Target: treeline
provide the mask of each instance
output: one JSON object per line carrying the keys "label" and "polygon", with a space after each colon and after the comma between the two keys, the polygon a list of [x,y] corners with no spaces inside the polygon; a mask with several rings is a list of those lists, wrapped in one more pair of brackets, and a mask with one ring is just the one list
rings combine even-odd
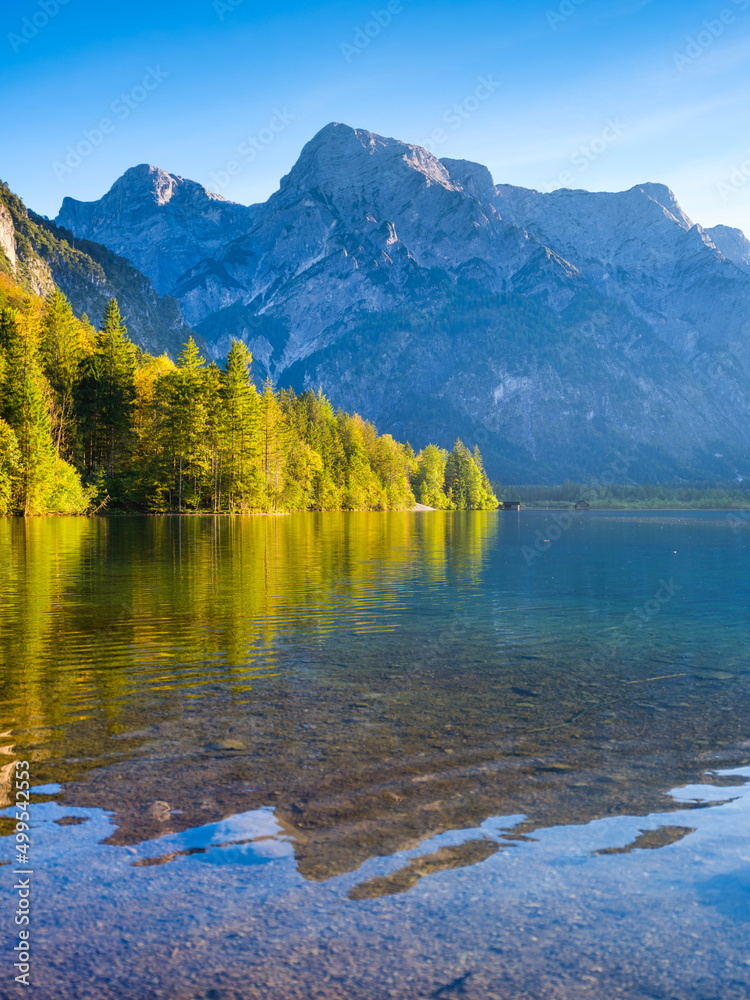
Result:
{"label": "treeline", "polygon": [[63,293],[54,290],[45,301],[27,294],[2,277],[0,281],[0,514],[81,513],[95,508],[153,512],[250,512],[314,510],[379,510],[411,508],[417,502],[441,509],[491,509],[498,505],[476,449],[473,455],[459,440],[451,453],[430,445],[418,455],[358,416],[335,410],[322,393],[275,390],[269,380],[258,390],[251,378],[251,356],[244,343],[234,340],[224,365],[206,362],[191,338],[175,361],[142,352],[129,338],[115,300],[110,300],[98,329],[75,317]]}
{"label": "treeline", "polygon": [[596,486],[567,481],[559,485],[531,485],[506,487],[503,494],[505,498],[521,500],[525,506],[533,507],[570,506],[582,498],[595,507],[603,509],[647,509],[670,508],[699,509],[750,509],[750,490],[739,488],[733,489],[723,485],[707,482],[698,485],[678,487],[654,484],[616,484]]}

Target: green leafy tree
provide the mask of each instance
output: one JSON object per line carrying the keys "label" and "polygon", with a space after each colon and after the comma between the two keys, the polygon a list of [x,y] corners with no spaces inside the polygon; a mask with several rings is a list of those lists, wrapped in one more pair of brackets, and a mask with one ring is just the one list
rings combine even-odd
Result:
{"label": "green leafy tree", "polygon": [[19,473],[14,484],[16,506],[24,514],[33,513],[38,506],[40,488],[52,463],[53,449],[50,433],[51,425],[48,403],[48,387],[45,386],[37,349],[29,323],[16,310],[4,310],[0,322],[0,342],[5,355],[2,417],[15,434],[20,454]]}
{"label": "green leafy tree", "polygon": [[15,432],[4,420],[0,418],[0,516],[4,516],[13,512],[13,490],[14,484],[17,480],[21,459],[21,454]]}
{"label": "green leafy tree", "polygon": [[499,502],[484,468],[482,457],[480,451],[479,446],[475,445],[473,456],[473,461],[481,475],[482,489],[485,495],[485,507],[495,508]]}
{"label": "green leafy tree", "polygon": [[438,509],[449,509],[453,506],[452,502],[445,493],[445,469],[448,452],[433,445],[428,445],[418,456],[416,469],[413,478],[413,488],[417,502]]}
{"label": "green leafy tree", "polygon": [[51,391],[42,371],[37,339],[31,324],[18,311],[5,309],[0,316],[0,344],[3,354],[0,418],[3,423],[0,463],[4,469],[0,478],[5,482],[0,490],[7,498],[4,503],[8,508],[23,514],[78,513],[86,509],[91,500],[82,486],[75,470],[58,456],[51,435],[50,399]]}
{"label": "green leafy tree", "polygon": [[262,451],[261,458],[263,474],[268,487],[268,502],[271,509],[277,509],[284,484],[288,454],[288,429],[280,402],[269,377],[265,382],[261,398],[260,415],[261,445]]}
{"label": "green leafy tree", "polygon": [[384,489],[384,509],[400,509],[413,507],[416,501],[411,489],[410,480],[412,465],[404,446],[395,441],[390,434],[375,436],[370,449],[371,464]]}
{"label": "green leafy tree", "polygon": [[387,500],[383,486],[371,465],[366,440],[367,429],[365,423],[359,415],[350,416],[339,410],[337,417],[338,429],[344,458],[345,484],[341,501],[342,508],[350,510],[373,509],[383,508],[386,504]]}
{"label": "green leafy tree", "polygon": [[85,340],[82,331],[82,325],[75,317],[69,302],[59,290],[55,289],[47,298],[42,327],[40,350],[44,373],[53,392],[54,400],[52,411],[52,432],[57,452],[70,459],[74,459],[74,390],[80,375],[81,365],[87,353]]}

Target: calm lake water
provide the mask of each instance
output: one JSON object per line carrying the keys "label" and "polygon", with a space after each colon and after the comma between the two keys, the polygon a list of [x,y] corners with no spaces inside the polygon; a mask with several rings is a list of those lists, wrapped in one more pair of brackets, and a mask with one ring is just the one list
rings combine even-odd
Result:
{"label": "calm lake water", "polygon": [[15,944],[14,761],[31,762],[31,980],[43,1000],[194,1000],[346,1000],[488,998],[503,1000],[748,1000],[750,987],[750,523],[722,513],[590,513],[558,522],[549,512],[295,515],[291,517],[0,520],[1,771],[2,997],[23,996],[9,958]]}

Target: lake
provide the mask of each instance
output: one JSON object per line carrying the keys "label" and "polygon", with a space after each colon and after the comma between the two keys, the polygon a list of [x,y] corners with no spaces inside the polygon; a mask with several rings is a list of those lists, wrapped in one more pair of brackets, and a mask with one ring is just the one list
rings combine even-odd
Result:
{"label": "lake", "polygon": [[187,517],[0,520],[1,791],[0,852],[4,876],[2,997],[21,996],[8,958],[17,942],[14,762],[27,760],[30,777],[30,976],[37,995],[48,1000],[169,1000],[493,998],[500,1000],[748,1000],[750,982],[750,520],[720,512],[524,512],[298,514],[288,517]]}

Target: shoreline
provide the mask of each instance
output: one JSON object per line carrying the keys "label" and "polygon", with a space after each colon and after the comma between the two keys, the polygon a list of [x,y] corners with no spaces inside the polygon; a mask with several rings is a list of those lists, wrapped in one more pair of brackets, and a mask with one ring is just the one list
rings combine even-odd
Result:
{"label": "shoreline", "polygon": [[550,512],[565,512],[581,514],[611,512],[637,513],[650,512],[736,512],[750,512],[750,506],[730,507],[706,507],[696,506],[674,507],[592,507],[588,510],[576,511],[574,507],[546,507],[526,506],[521,509],[525,511]]}
{"label": "shoreline", "polygon": [[640,514],[645,513],[741,513],[750,514],[750,507],[645,507],[641,508],[627,507],[603,507],[577,511],[572,507],[523,507],[519,510],[507,511],[500,507],[474,511],[467,509],[442,510],[419,504],[413,507],[384,510],[308,510],[286,511],[223,512],[201,511],[180,512],[106,511],[75,514],[61,513],[37,514],[15,514],[3,515],[0,520],[29,520],[68,517],[80,518],[157,517],[191,518],[236,517],[289,517],[300,514],[364,514],[421,513],[433,512],[446,514],[465,513],[487,513],[518,514],[522,512],[557,514],[567,513],[582,516],[587,514],[612,513]]}

